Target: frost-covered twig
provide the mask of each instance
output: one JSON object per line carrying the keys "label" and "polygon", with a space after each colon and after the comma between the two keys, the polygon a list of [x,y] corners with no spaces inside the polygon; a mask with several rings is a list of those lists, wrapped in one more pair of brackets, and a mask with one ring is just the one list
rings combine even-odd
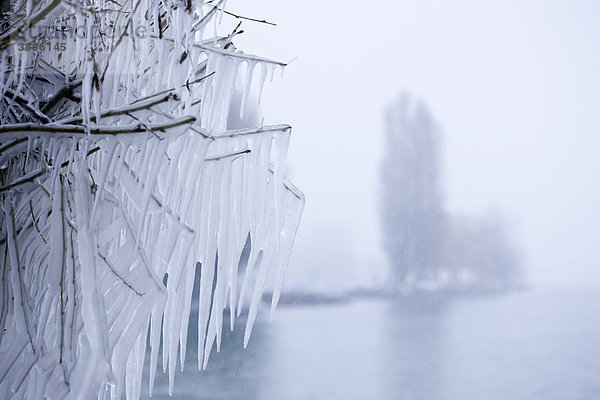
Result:
{"label": "frost-covered twig", "polygon": [[225,56],[229,56],[235,58],[262,63],[270,64],[284,67],[288,64],[281,62],[277,61],[266,58],[248,54],[237,51],[229,51],[218,47],[210,46],[198,43],[192,43],[192,46],[205,51]]}
{"label": "frost-covered twig", "polygon": [[264,126],[257,128],[250,128],[234,130],[225,131],[217,132],[213,133],[215,138],[231,138],[239,136],[251,135],[263,133],[267,133],[279,131],[286,132],[291,132],[291,126],[282,124],[276,125]]}

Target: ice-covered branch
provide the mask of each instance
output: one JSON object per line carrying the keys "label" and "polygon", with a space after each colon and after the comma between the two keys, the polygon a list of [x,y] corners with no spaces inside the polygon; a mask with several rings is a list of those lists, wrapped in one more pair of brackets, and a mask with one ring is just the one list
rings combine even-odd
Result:
{"label": "ice-covered branch", "polygon": [[79,79],[64,86],[54,95],[47,101],[42,109],[42,112],[47,113],[51,112],[59,103],[61,101],[66,98],[68,99],[75,100],[73,93],[74,93],[74,90],[81,86],[82,80]]}
{"label": "ice-covered branch", "polygon": [[37,178],[45,174],[49,170],[46,168],[40,168],[31,172],[20,177],[14,181],[4,186],[0,186],[0,193],[21,185],[26,183],[33,182]]}
{"label": "ice-covered branch", "polygon": [[[153,106],[167,102],[171,100],[178,100],[178,98],[171,90],[166,94],[149,98],[149,99],[133,103],[130,105],[123,107],[116,108],[105,111],[100,114],[101,118],[105,118],[122,115],[138,111],[152,108]],[[72,118],[56,121],[56,124],[60,124],[64,125],[71,124],[79,124],[83,123],[83,119],[80,117],[74,117]],[[96,122],[96,117],[91,115],[90,121]]]}
{"label": "ice-covered branch", "polygon": [[37,134],[86,135],[90,134],[95,135],[129,135],[133,133],[139,133],[146,132],[150,129],[156,131],[163,131],[184,125],[189,125],[196,121],[196,117],[191,116],[179,118],[167,122],[152,124],[134,124],[116,127],[104,126],[87,127],[61,124],[55,124],[39,125],[30,123],[22,124],[6,125],[0,126],[0,138],[7,140],[13,139],[13,137],[19,137],[24,134]]}
{"label": "ice-covered branch", "polygon": [[282,124],[278,125],[262,126],[258,128],[248,128],[236,130],[224,131],[218,132],[214,132],[213,134],[215,138],[231,138],[239,136],[253,135],[257,134],[275,132],[279,131],[284,132],[291,132],[291,126]]}
{"label": "ice-covered branch", "polygon": [[285,63],[258,56],[247,54],[237,51],[231,51],[217,47],[211,46],[206,45],[198,43],[192,43],[192,46],[205,51],[221,55],[240,59],[250,61],[275,65],[284,67],[288,64]]}
{"label": "ice-covered branch", "polygon": [[[11,1],[11,10],[2,22],[3,57],[0,66],[0,176],[0,274],[2,278],[0,312],[0,398],[88,399],[105,397],[108,390],[112,399],[140,397],[146,347],[150,345],[150,394],[155,376],[159,347],[172,393],[177,363],[184,365],[195,275],[200,264],[198,311],[198,365],[208,367],[211,352],[221,346],[224,312],[229,310],[231,328],[242,310],[248,310],[244,344],[248,343],[268,280],[275,276],[272,310],[277,304],[285,269],[304,204],[304,196],[284,175],[291,129],[287,124],[227,131],[229,111],[242,113],[255,85],[259,89],[282,63],[237,51],[231,40],[242,32],[238,25],[223,36],[217,25],[226,2],[166,2],[155,0],[69,2],[43,1]],[[32,26],[40,29],[39,45],[45,43],[49,33],[57,34],[35,52],[19,51],[17,35],[28,35]],[[249,263],[238,286],[240,260],[246,244],[250,245]],[[241,96],[241,110],[230,110],[233,96]],[[218,29],[205,29],[211,20]],[[254,20],[231,13],[237,19]]]}
{"label": "ice-covered branch", "polygon": [[4,89],[6,98],[9,100],[13,100],[17,102],[22,108],[28,112],[31,117],[36,120],[42,123],[47,123],[51,122],[50,118],[41,111],[32,106],[27,99],[9,89]]}

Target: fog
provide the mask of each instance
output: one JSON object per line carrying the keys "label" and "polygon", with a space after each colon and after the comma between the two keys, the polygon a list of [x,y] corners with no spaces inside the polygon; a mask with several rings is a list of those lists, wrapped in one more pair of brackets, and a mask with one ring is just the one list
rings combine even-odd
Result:
{"label": "fog", "polygon": [[[290,150],[289,176],[305,191],[308,200],[290,268],[288,286],[293,287],[311,274],[337,276],[334,269],[347,271],[343,279],[352,282],[380,282],[386,280],[388,265],[381,243],[378,203],[380,186],[379,173],[384,143],[384,109],[403,90],[416,95],[427,104],[443,135],[441,179],[446,206],[456,214],[480,215],[491,209],[499,210],[508,218],[514,240],[519,246],[530,283],[535,286],[600,285],[600,251],[596,245],[600,234],[600,189],[598,183],[600,136],[600,30],[600,3],[592,1],[549,2],[541,1],[423,1],[324,2],[308,1],[293,3],[262,0],[246,4],[239,2],[229,4],[230,10],[278,23],[278,27],[245,22],[245,29],[253,34],[238,41],[245,50],[290,62],[283,79],[266,86],[261,104],[266,123],[287,122],[294,128]],[[347,249],[345,266],[337,264],[328,247]],[[328,241],[317,239],[326,226]]]}
{"label": "fog", "polygon": [[[70,2],[18,0],[2,6],[0,54],[0,252],[0,398],[57,398],[121,397],[186,399],[484,399],[596,399],[600,390],[600,186],[600,2],[594,1],[302,1],[113,2]],[[287,63],[284,77],[262,87],[268,72],[279,72],[277,61]],[[164,370],[155,380],[156,365]]]}

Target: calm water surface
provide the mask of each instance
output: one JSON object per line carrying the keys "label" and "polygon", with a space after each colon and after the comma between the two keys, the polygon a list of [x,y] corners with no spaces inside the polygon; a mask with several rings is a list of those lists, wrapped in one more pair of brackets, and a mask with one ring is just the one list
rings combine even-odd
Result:
{"label": "calm water surface", "polygon": [[[529,291],[493,296],[447,300],[437,299],[364,299],[342,304],[317,306],[280,306],[271,325],[264,319],[258,319],[248,348],[242,351],[243,323],[224,337],[221,353],[213,352],[207,371],[197,373],[195,342],[191,339],[184,373],[176,373],[174,399],[230,399],[293,400],[404,399],[551,400],[600,399],[600,290]],[[153,399],[168,399],[168,377],[158,372]],[[147,372],[143,392],[147,392]]]}

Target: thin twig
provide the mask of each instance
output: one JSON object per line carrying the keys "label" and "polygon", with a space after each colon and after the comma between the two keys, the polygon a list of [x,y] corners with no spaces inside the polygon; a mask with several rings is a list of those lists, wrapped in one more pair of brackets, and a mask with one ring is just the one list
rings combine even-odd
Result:
{"label": "thin twig", "polygon": [[128,287],[133,291],[140,297],[144,295],[145,293],[139,291],[130,283],[116,270],[105,256],[101,254],[99,250],[98,249],[98,254],[99,256],[109,268],[113,273],[115,275]]}
{"label": "thin twig", "polygon": [[250,149],[247,149],[243,150],[230,153],[205,158],[205,161],[216,161],[231,157],[239,156],[241,155],[250,153],[251,151]]}
{"label": "thin twig", "polygon": [[[230,12],[220,7],[219,7],[221,3],[220,1],[218,4],[213,7],[217,8],[220,11],[225,13],[238,19],[240,19],[249,20],[254,22],[263,23],[274,26],[278,26],[275,23],[269,22],[263,19],[263,20],[247,17]],[[210,3],[212,2],[207,2]]]}
{"label": "thin twig", "polygon": [[7,185],[0,187],[0,192],[6,191],[15,187],[29,182],[33,182],[37,178],[43,175],[48,171],[47,167],[43,167],[39,169],[31,172],[26,175],[19,178]]}
{"label": "thin twig", "polygon": [[39,121],[43,123],[50,123],[51,119],[41,111],[37,109],[30,104],[28,100],[19,94],[5,87],[5,93],[18,103],[23,109],[27,111],[30,116]]}
{"label": "thin twig", "polygon": [[248,17],[236,14],[226,10],[222,10],[224,13],[239,19],[247,20],[259,23],[267,24],[273,26],[277,26],[277,24],[275,23],[270,22],[264,19],[261,20],[259,19]]}
{"label": "thin twig", "polygon": [[22,143],[27,141],[28,139],[28,137],[24,136],[22,136],[7,143],[1,146],[0,147],[0,154],[1,154],[8,149]]}
{"label": "thin twig", "polygon": [[18,283],[18,293],[20,298],[22,310],[27,332],[32,350],[35,355],[37,353],[37,349],[34,343],[30,317],[28,300],[27,296],[28,296],[23,280],[21,268],[19,264],[19,253],[17,245],[17,238],[15,230],[15,223],[14,210],[12,204],[10,204],[10,214],[6,216],[7,218],[7,235],[12,236],[12,240],[7,241],[7,245],[10,247],[8,251],[12,252],[11,259],[15,263],[11,262],[11,267],[17,269]]}
{"label": "thin twig", "polygon": [[[0,192],[6,191],[15,187],[22,185],[26,183],[33,182],[36,178],[40,177],[49,171],[49,167],[43,167],[27,174],[19,178],[7,185],[0,187]],[[100,147],[97,147],[88,151],[87,156],[88,156],[100,150]],[[69,160],[63,162],[59,167],[64,168],[68,166],[70,162]]]}
{"label": "thin twig", "polygon": [[[66,266],[65,259],[66,248],[65,243],[66,236],[65,227],[64,190],[62,173],[59,174],[60,194],[60,211],[61,213],[60,218],[62,238],[62,247],[63,245],[61,260],[60,298],[60,308],[61,314],[60,318],[61,322],[60,354],[60,358],[59,361],[61,365],[63,361],[64,347],[65,315],[64,284],[65,270]],[[65,377],[67,375],[63,364],[63,373]]]}
{"label": "thin twig", "polygon": [[[196,125],[190,125],[190,129],[194,132],[199,134],[205,138],[215,139],[208,132]],[[160,111],[159,112],[160,114],[172,120],[175,118],[170,114]]]}
{"label": "thin twig", "polygon": [[[206,52],[210,52],[218,54],[235,58],[263,63],[276,65],[284,67],[288,64],[281,62],[266,58],[240,52],[229,51],[224,48],[218,47],[213,46],[208,44],[204,44],[200,42],[190,44],[193,46]],[[174,38],[163,36],[164,40],[174,41]],[[149,35],[153,38],[159,38],[155,35]]]}
{"label": "thin twig", "polygon": [[146,130],[154,136],[159,140],[163,140],[164,138],[157,133],[143,121],[138,118],[134,115],[128,112],[124,114],[128,116],[131,118],[139,122],[142,126],[146,128]]}
{"label": "thin twig", "polygon": [[224,49],[216,47],[203,45],[198,43],[192,43],[193,46],[205,51],[241,59],[263,63],[271,64],[280,66],[284,67],[288,64],[282,62],[276,61],[269,59],[252,55],[247,54],[240,52],[236,52],[228,51]]}
{"label": "thin twig", "polygon": [[[8,297],[9,293],[8,288],[8,268],[3,267],[2,270],[2,285],[3,289],[2,294],[2,308],[0,314],[0,332],[3,333],[7,314],[9,309],[8,302]],[[7,264],[8,250],[8,246],[5,246],[4,259],[3,265],[6,266]]]}
{"label": "thin twig", "polygon": [[[190,233],[194,234],[194,229],[188,225],[178,216],[164,206],[162,200],[157,197],[155,193],[151,193],[150,197],[156,204],[160,208],[167,214],[174,218],[178,223]],[[144,185],[140,180],[136,173],[135,173],[127,162],[123,162],[123,164],[130,173],[133,178],[134,178],[135,182],[139,184],[142,190],[146,189]],[[118,206],[121,204],[117,202]]]}
{"label": "thin twig", "polygon": [[47,241],[42,234],[42,233],[38,225],[37,219],[35,217],[33,209],[32,200],[30,200],[29,203],[30,207],[30,211],[33,222],[33,224],[40,236],[46,245],[48,244]]}
{"label": "thin twig", "polygon": [[238,136],[250,135],[263,133],[280,131],[283,132],[291,132],[291,126],[287,125],[280,124],[280,125],[267,126],[263,126],[258,128],[251,128],[236,130],[218,132],[214,132],[213,135],[215,139],[224,138],[230,138]]}
{"label": "thin twig", "polygon": [[[166,102],[175,98],[176,97],[172,92],[157,98],[152,98],[145,101],[130,104],[128,106],[111,109],[105,111],[100,114],[100,118],[106,118],[126,114],[137,111],[150,108],[158,104]],[[59,124],[80,124],[84,121],[80,116],[71,118],[60,120],[55,123]],[[96,115],[90,117],[90,121],[96,121]]]}

